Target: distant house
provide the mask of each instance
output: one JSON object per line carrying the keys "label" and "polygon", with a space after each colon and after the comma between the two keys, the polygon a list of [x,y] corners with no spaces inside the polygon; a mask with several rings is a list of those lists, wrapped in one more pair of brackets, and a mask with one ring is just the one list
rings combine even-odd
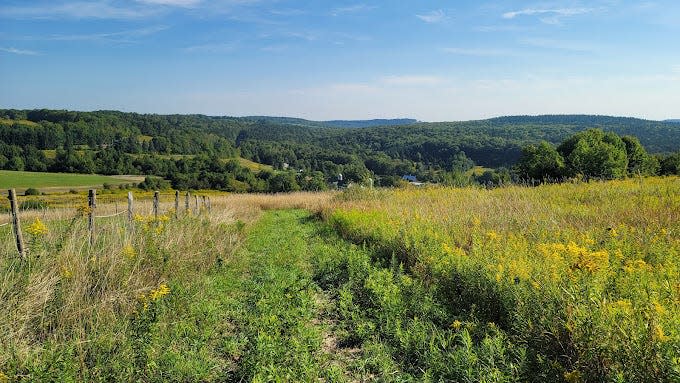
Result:
{"label": "distant house", "polygon": [[409,182],[410,185],[417,186],[421,186],[425,184],[417,180],[416,176],[412,175],[405,175],[401,177],[403,178],[402,179]]}

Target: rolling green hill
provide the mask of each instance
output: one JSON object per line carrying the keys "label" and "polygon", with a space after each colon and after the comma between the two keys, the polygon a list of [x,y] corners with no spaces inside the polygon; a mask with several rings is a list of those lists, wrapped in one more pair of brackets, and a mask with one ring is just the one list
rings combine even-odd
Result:
{"label": "rolling green hill", "polygon": [[[333,181],[340,172],[349,180],[360,181],[372,177],[381,185],[392,185],[405,174],[416,174],[421,180],[439,182],[445,172],[465,171],[476,165],[488,168],[511,167],[518,161],[523,147],[543,140],[556,145],[578,132],[592,128],[637,137],[648,153],[676,153],[680,148],[680,126],[675,123],[622,117],[579,115],[508,116],[484,120],[428,123],[411,120],[313,121],[297,118],[260,116],[244,117],[139,114],[114,111],[81,112],[60,110],[0,110],[0,169],[81,173],[157,175],[169,179],[176,186],[195,188],[215,187],[233,191],[282,191],[311,179]],[[296,182],[272,179],[270,172],[286,169],[296,170]],[[250,163],[238,162],[238,158],[247,159]],[[224,157],[237,160],[224,163]],[[325,183],[314,181],[315,188]],[[255,166],[251,163],[263,164],[269,167]]]}

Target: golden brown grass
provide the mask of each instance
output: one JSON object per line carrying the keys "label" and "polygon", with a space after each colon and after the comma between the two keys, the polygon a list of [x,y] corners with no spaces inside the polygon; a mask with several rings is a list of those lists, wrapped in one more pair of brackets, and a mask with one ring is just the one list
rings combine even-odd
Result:
{"label": "golden brown grass", "polygon": [[[77,352],[82,356],[87,355],[90,342],[107,337],[113,339],[118,332],[123,339],[129,328],[128,318],[137,310],[139,296],[168,281],[178,284],[189,283],[218,262],[227,262],[242,240],[240,225],[232,225],[239,220],[247,224],[258,219],[262,209],[299,208],[318,210],[332,198],[330,193],[300,193],[273,195],[232,195],[212,192],[198,193],[198,215],[194,197],[190,197],[189,212],[185,208],[185,195],[181,195],[177,221],[175,215],[174,191],[161,193],[158,222],[153,219],[151,193],[135,192],[135,219],[132,226],[128,223],[126,192],[98,195],[97,216],[121,215],[96,219],[96,240],[94,246],[89,247],[86,215],[83,210],[87,202],[85,194],[66,194],[43,197],[61,208],[21,211],[22,226],[29,252],[26,262],[18,260],[11,226],[0,227],[0,347],[0,367],[12,360],[39,359],[45,344],[74,344],[83,349]],[[47,234],[31,233],[30,228],[37,219],[46,224]],[[203,201],[202,195],[209,195],[211,207],[209,215]],[[9,221],[9,215],[0,222]]]}

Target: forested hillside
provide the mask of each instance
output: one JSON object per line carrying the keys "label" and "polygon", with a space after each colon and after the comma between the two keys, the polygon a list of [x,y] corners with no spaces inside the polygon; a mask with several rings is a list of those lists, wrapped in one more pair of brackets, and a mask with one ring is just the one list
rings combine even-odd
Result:
{"label": "forested hillside", "polygon": [[[658,161],[680,149],[680,126],[674,123],[605,116],[561,115],[500,117],[486,120],[459,122],[418,123],[390,126],[369,126],[376,123],[395,124],[410,123],[414,120],[327,121],[323,122],[281,117],[213,117],[201,115],[153,115],[110,111],[80,112],[57,110],[6,110],[0,110],[0,168],[10,170],[49,171],[86,173],[155,175],[168,179],[177,188],[214,188],[237,191],[280,191],[323,187],[341,172],[348,181],[364,181],[372,176],[379,185],[395,185],[406,174],[416,174],[420,180],[450,183],[476,164],[490,168],[510,168],[516,165],[526,147],[543,141],[556,146],[576,133],[592,128],[637,138],[647,152],[663,154]],[[276,171],[254,172],[229,159],[240,157],[275,167]]]}

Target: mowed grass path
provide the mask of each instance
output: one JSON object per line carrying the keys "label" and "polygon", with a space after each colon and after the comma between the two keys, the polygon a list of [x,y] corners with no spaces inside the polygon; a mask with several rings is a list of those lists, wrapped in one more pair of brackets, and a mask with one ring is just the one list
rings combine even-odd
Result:
{"label": "mowed grass path", "polygon": [[[159,339],[153,348],[162,354],[153,358],[159,362],[160,380],[174,381],[285,382],[307,382],[394,381],[377,377],[398,372],[386,353],[364,352],[361,344],[344,342],[348,334],[346,328],[354,324],[339,318],[337,286],[343,282],[346,268],[334,268],[351,254],[360,254],[365,258],[369,255],[356,246],[344,241],[304,210],[267,211],[254,226],[248,229],[247,238],[243,247],[220,267],[181,291],[177,288],[173,291],[178,301],[191,302],[188,307],[176,307],[166,311],[164,318],[160,318]],[[192,295],[197,299],[183,299]]]}
{"label": "mowed grass path", "polygon": [[15,188],[19,190],[29,188],[60,188],[100,186],[105,183],[116,184],[139,182],[138,177],[112,176],[108,176],[89,174],[52,173],[42,172],[33,172],[0,170],[0,189],[4,189]]}

